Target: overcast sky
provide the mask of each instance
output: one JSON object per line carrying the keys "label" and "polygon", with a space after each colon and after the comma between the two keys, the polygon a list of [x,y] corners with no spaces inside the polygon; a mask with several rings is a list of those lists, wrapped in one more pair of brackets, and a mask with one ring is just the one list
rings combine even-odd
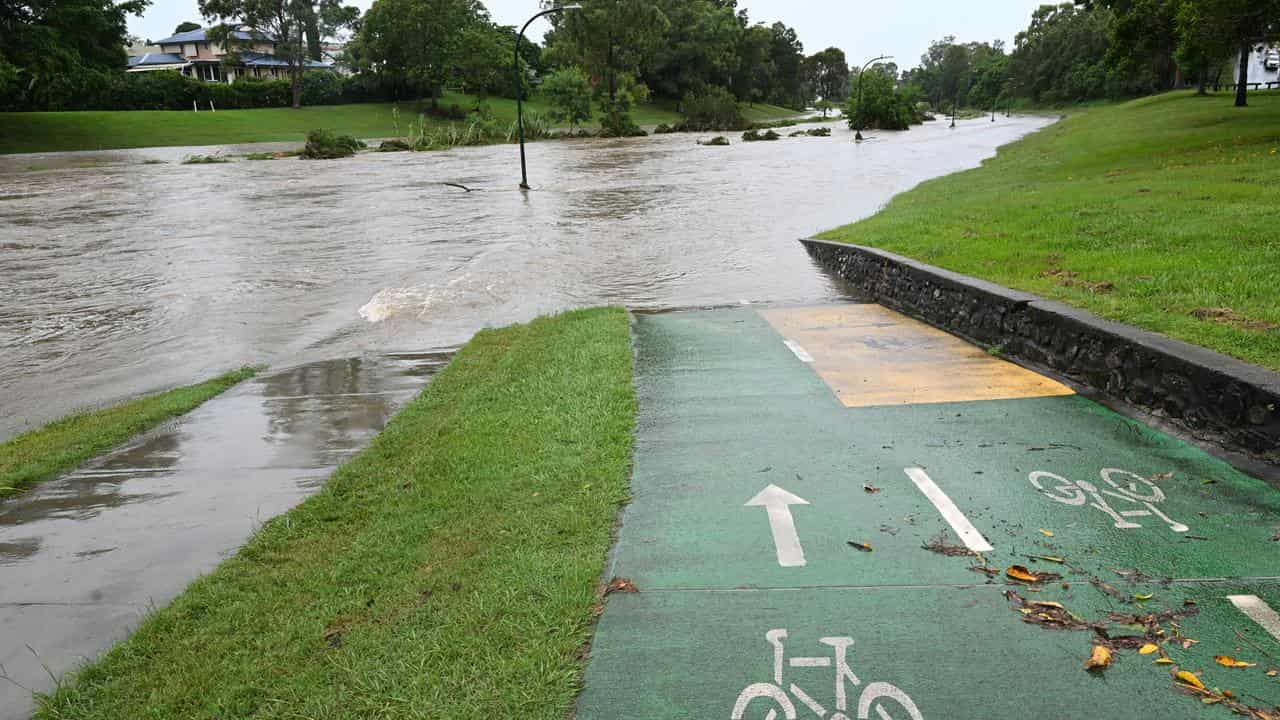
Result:
{"label": "overcast sky", "polygon": [[[1032,11],[1046,0],[979,0],[975,2],[958,2],[954,0],[914,0],[910,3],[879,0],[739,0],[739,7],[747,8],[753,22],[780,20],[797,29],[808,55],[831,46],[844,49],[852,65],[883,53],[893,55],[902,68],[915,66],[931,41],[954,34],[960,41],[987,41],[1002,39],[1011,46],[1014,35],[1027,27]],[[142,38],[159,39],[171,34],[176,25],[185,20],[200,21],[196,0],[155,0],[144,17],[131,21],[130,32]],[[494,19],[502,24],[519,25],[538,10],[538,0],[484,0]],[[546,25],[541,23],[530,30],[531,35],[539,38]],[[354,4],[366,10],[373,0],[354,0]]]}

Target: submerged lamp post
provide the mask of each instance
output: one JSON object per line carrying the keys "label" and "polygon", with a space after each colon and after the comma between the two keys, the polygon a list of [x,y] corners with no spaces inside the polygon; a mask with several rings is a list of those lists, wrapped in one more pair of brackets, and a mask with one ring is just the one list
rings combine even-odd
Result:
{"label": "submerged lamp post", "polygon": [[521,190],[530,190],[527,180],[527,167],[525,149],[525,141],[522,112],[522,84],[520,57],[520,43],[528,27],[536,20],[544,16],[570,10],[582,10],[582,5],[567,5],[549,8],[535,15],[528,20],[519,32],[515,40],[514,63],[515,88],[517,104],[517,121],[519,138],[522,179],[520,186]]}
{"label": "submerged lamp post", "polygon": [[857,111],[859,114],[859,126],[856,131],[855,136],[855,141],[863,141],[862,131],[862,87],[863,77],[867,69],[873,64],[885,60],[891,60],[893,56],[880,56],[869,61],[863,66],[859,73],[858,79],[857,102]]}

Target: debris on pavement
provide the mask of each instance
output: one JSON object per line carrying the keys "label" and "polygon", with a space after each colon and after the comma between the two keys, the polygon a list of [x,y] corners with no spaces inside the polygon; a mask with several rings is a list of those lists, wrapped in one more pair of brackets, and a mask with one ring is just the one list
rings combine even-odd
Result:
{"label": "debris on pavement", "polygon": [[922,545],[923,549],[942,555],[955,557],[964,556],[976,556],[976,553],[962,545],[954,544],[948,542],[948,537],[945,531]]}
{"label": "debris on pavement", "polygon": [[1085,670],[1096,671],[1105,669],[1111,665],[1113,660],[1113,655],[1110,649],[1103,645],[1094,645],[1091,656],[1084,663]]}
{"label": "debris on pavement", "polygon": [[862,543],[854,541],[847,541],[848,545],[862,552],[873,552],[872,546],[868,543]]}
{"label": "debris on pavement", "polygon": [[1035,584],[1062,579],[1062,575],[1058,573],[1048,572],[1032,572],[1025,567],[1020,565],[1012,565],[1006,569],[1005,573],[1008,578],[1020,582],[1030,584]]}
{"label": "debris on pavement", "polygon": [[633,593],[639,593],[638,589],[629,578],[619,578],[615,577],[606,587],[605,594],[607,596],[616,592]]}

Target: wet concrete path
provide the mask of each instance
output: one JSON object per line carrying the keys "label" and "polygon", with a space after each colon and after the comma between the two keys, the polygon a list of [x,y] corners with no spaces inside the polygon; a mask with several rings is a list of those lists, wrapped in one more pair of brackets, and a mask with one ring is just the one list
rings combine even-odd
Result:
{"label": "wet concrete path", "polygon": [[[1073,393],[1066,387],[873,304],[678,313],[638,317],[636,382],[640,404],[631,505],[626,512],[609,574],[630,579],[640,592],[611,594],[594,640],[577,720],[711,718],[908,720],[926,718],[1229,718],[1234,704],[1272,709],[1280,701],[1280,492],[1175,438],[1144,427]],[[1198,674],[1212,703],[1174,688],[1176,669]],[[1082,666],[1097,644],[1111,648],[1115,664],[1094,674]],[[1229,669],[1213,659],[1221,654],[1251,664]],[[1022,565],[1031,582],[1015,582],[1006,573]]]}
{"label": "wet concrete path", "polygon": [[48,690],[52,679],[123,638],[149,608],[167,603],[189,583],[235,551],[260,524],[297,504],[320,487],[336,466],[364,447],[450,357],[447,351],[315,363],[267,373],[227,392],[190,413],[71,473],[0,504],[0,675],[0,720],[28,718],[33,708],[30,689]]}

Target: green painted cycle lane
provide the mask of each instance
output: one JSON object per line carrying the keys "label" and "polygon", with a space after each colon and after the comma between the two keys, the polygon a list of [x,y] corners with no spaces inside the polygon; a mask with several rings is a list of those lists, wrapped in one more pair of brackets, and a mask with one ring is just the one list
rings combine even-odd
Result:
{"label": "green painted cycle lane", "polygon": [[[834,399],[831,390],[758,314],[745,310],[638,317],[636,380],[640,403],[632,497],[614,553],[613,575],[631,579],[641,592],[611,596],[597,631],[577,718],[729,718],[749,687],[741,718],[800,717],[929,718],[1220,717],[1231,713],[1172,690],[1169,672],[1183,667],[1259,707],[1280,704],[1280,683],[1264,673],[1280,656],[1280,645],[1266,627],[1227,600],[1228,596],[1255,598],[1258,608],[1280,608],[1280,561],[1280,493],[1188,445],[1133,423],[1082,398],[1066,397],[847,409]],[[1159,631],[1199,640],[1186,649],[1160,638],[1172,667],[1125,650],[1104,674],[1085,673],[1081,665],[1091,650],[1092,631],[1055,630],[1031,624],[1003,593],[1012,589],[1032,601],[1060,602],[1074,616],[1122,636],[1126,628],[1107,614],[1193,613],[1161,623]],[[979,558],[944,556],[921,547],[945,531],[947,544],[977,546],[995,578],[971,570]],[[1063,577],[1031,587],[1007,584],[1002,570],[1015,563]],[[1255,662],[1255,667],[1229,670],[1212,662],[1217,653]],[[1248,578],[1216,584],[1200,578]],[[870,553],[853,548],[849,541],[869,544]],[[842,702],[835,678],[845,677]]]}
{"label": "green painted cycle lane", "polygon": [[[994,549],[984,554],[993,563],[1032,565],[1027,555],[1057,556],[1096,572],[1132,567],[1156,578],[1280,577],[1280,493],[1185,443],[1146,428],[1080,397],[846,409],[761,317],[748,310],[651,316],[638,320],[637,385],[641,400],[632,497],[616,553],[615,571],[645,589],[950,584],[974,583],[974,572],[920,548],[944,531],[953,545],[962,539],[911,477],[924,474]],[[774,515],[793,526],[804,564],[778,559]],[[771,485],[786,493],[773,498],[780,507],[746,505]],[[870,544],[870,554],[850,547],[848,541]]]}

